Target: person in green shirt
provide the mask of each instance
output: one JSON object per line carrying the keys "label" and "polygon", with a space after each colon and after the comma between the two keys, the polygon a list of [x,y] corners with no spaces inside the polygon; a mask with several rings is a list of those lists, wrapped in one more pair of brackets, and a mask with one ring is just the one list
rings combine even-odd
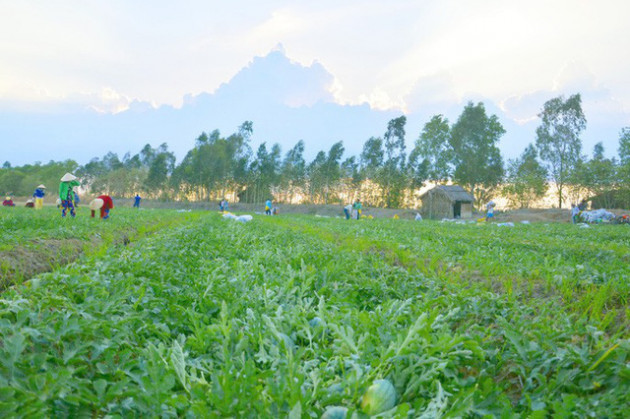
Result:
{"label": "person in green shirt", "polygon": [[352,215],[355,215],[357,220],[360,219],[362,210],[362,205],[359,199],[358,198],[352,206],[354,214]]}
{"label": "person in green shirt", "polygon": [[70,173],[66,173],[61,179],[61,182],[59,188],[59,199],[61,200],[62,212],[62,217],[65,217],[68,209],[72,217],[75,217],[74,202],[74,194],[73,187],[80,185],[76,177]]}

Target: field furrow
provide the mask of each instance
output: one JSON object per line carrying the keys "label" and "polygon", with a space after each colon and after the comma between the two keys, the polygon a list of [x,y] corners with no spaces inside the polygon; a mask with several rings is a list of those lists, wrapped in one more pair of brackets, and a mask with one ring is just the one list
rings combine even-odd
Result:
{"label": "field furrow", "polygon": [[289,221],[268,220],[277,223],[290,225],[293,229],[334,242],[343,247],[379,253],[393,263],[398,263],[444,281],[456,281],[466,286],[480,285],[488,289],[534,305],[548,303],[559,305],[571,313],[578,313],[599,327],[613,333],[627,333],[629,326],[628,305],[630,301],[630,239],[626,227],[600,226],[586,230],[570,225],[518,225],[513,228],[503,228],[492,225],[463,225],[448,223],[397,221],[367,221],[359,223],[342,223],[335,219],[294,217]]}

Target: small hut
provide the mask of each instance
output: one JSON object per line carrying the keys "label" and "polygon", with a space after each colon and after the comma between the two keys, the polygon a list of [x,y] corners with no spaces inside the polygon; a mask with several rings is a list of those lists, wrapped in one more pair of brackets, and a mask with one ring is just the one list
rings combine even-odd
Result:
{"label": "small hut", "polygon": [[424,193],[420,198],[422,202],[422,213],[425,218],[472,218],[473,196],[460,186],[456,185],[439,185]]}

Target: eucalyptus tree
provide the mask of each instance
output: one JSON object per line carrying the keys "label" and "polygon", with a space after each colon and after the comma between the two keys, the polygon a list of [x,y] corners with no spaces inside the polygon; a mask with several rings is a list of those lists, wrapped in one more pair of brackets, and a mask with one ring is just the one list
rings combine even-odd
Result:
{"label": "eucalyptus tree", "polygon": [[448,119],[440,114],[432,117],[424,126],[409,157],[410,172],[412,177],[416,184],[425,179],[437,183],[445,183],[451,178],[453,169],[452,165],[453,153],[450,142],[450,137],[451,131]]}
{"label": "eucalyptus tree", "polygon": [[364,179],[361,174],[360,167],[355,156],[352,156],[345,159],[341,164],[341,176],[344,183],[346,196],[350,199],[355,200],[361,184]]}
{"label": "eucalyptus tree", "polygon": [[453,176],[454,180],[468,188],[475,197],[478,202],[486,200],[493,190],[501,183],[504,172],[502,157],[498,147],[498,143],[505,130],[495,115],[488,116],[483,103],[474,104],[469,102],[456,122],[452,127],[449,140],[452,151],[452,161],[455,168]]}
{"label": "eucalyptus tree", "polygon": [[547,173],[546,169],[541,165],[537,158],[537,152],[534,146],[530,144],[525,149],[519,158],[508,161],[507,175],[506,182],[502,190],[513,205],[523,208],[527,208],[534,201],[543,197],[548,190]]}
{"label": "eucalyptus tree", "polygon": [[390,120],[383,138],[385,157],[382,169],[381,174],[378,178],[380,182],[383,193],[384,204],[388,207],[399,207],[402,200],[406,184],[406,172],[405,133],[406,117],[401,115],[400,117]]}
{"label": "eucalyptus tree", "polygon": [[384,160],[383,141],[380,137],[371,137],[365,142],[360,156],[359,171],[360,176],[367,181],[368,189],[361,193],[361,199],[372,205],[382,205],[382,193],[374,188],[381,184],[380,179]]}
{"label": "eucalyptus tree", "polygon": [[305,187],[306,177],[306,163],[304,157],[304,153],[305,145],[303,140],[300,140],[286,154],[281,166],[281,188],[286,191],[286,194],[289,201],[292,201],[296,191],[301,190]]}
{"label": "eucalyptus tree", "polygon": [[166,196],[169,177],[175,167],[176,159],[174,153],[168,151],[168,147],[166,143],[164,143],[154,151],[148,170],[147,176],[144,182],[145,190],[155,196]]}
{"label": "eucalyptus tree", "polygon": [[577,196],[575,200],[586,198],[595,198],[598,204],[609,209],[614,202],[614,195],[620,184],[618,176],[621,172],[621,166],[618,165],[615,158],[606,158],[604,155],[604,149],[603,144],[599,141],[594,147],[591,160],[580,159],[568,179],[568,183],[576,190],[581,192],[581,196]]}
{"label": "eucalyptus tree", "polygon": [[340,162],[345,150],[341,141],[332,145],[328,153],[321,151],[317,154],[315,158],[308,166],[307,171],[311,201],[318,202],[328,203],[330,192],[338,185],[341,178],[341,169]]}
{"label": "eucalyptus tree", "polygon": [[557,190],[558,200],[558,208],[562,207],[565,185],[574,170],[580,159],[582,143],[579,135],[586,128],[586,119],[582,110],[580,94],[575,94],[565,100],[563,96],[556,97],[546,102],[538,116],[541,118],[541,124],[536,131],[536,144],[540,157],[546,165],[550,176],[554,183]]}

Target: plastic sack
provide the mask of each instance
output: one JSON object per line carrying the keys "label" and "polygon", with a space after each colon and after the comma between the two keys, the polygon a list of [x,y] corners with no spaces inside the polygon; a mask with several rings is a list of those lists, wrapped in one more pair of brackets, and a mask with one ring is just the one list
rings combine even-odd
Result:
{"label": "plastic sack", "polygon": [[594,223],[604,221],[609,221],[615,218],[614,214],[604,209],[600,209],[596,210],[588,211],[583,211],[580,215],[581,219],[588,223]]}

